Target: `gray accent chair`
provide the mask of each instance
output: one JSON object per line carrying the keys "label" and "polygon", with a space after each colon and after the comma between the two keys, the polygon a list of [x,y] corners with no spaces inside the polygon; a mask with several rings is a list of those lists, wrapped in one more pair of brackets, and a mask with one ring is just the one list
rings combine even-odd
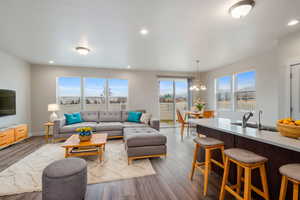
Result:
{"label": "gray accent chair", "polygon": [[167,138],[166,136],[161,134],[156,130],[152,128],[148,127],[139,127],[135,128],[124,128],[124,136],[125,148],[127,153],[128,159],[128,164],[130,164],[132,160],[144,158],[157,157],[166,156],[167,152],[167,148],[166,144],[167,142]]}
{"label": "gray accent chair", "polygon": [[[87,126],[93,128],[97,132],[104,132],[108,134],[108,138],[123,138],[123,128],[134,128],[151,127],[159,131],[160,125],[160,121],[156,119],[151,119],[149,124],[137,123],[127,121],[129,111],[81,111],[81,115],[83,122],[75,124],[70,125],[66,125],[66,121],[64,117],[60,119],[54,121],[53,136],[55,140],[65,139],[76,133],[76,129],[81,127],[85,127]],[[137,112],[141,112],[145,113],[145,110],[133,110]]]}
{"label": "gray accent chair", "polygon": [[78,158],[68,158],[53,162],[44,169],[42,177],[42,200],[83,200],[85,197],[87,185],[87,165],[85,160]]}

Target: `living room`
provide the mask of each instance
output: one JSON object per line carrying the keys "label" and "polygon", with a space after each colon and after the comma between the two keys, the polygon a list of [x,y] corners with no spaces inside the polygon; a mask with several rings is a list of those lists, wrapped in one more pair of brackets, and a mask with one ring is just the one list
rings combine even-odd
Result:
{"label": "living room", "polygon": [[[290,2],[265,0],[195,1],[167,1],[163,2],[129,1],[110,1],[94,0],[90,2],[58,1],[11,0],[0,2],[0,70],[0,199],[202,199],[285,199],[297,199],[300,169],[299,164],[300,111],[299,102],[300,31],[299,2],[295,0]],[[244,177],[236,180],[242,171],[229,170],[231,161],[245,170]],[[246,170],[259,168],[261,173],[252,173]],[[255,157],[257,162],[245,160],[245,157]],[[216,150],[222,153],[211,153]]]}

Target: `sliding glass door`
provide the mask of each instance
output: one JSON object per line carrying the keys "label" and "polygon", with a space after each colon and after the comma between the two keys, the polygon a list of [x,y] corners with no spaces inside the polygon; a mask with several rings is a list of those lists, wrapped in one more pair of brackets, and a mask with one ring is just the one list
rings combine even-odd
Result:
{"label": "sliding glass door", "polygon": [[177,79],[163,78],[159,80],[160,88],[160,101],[159,99],[160,107],[160,118],[162,127],[167,126],[171,126],[171,127],[176,125],[177,117],[176,112],[177,108],[181,113],[183,116],[187,109],[188,111],[190,98],[189,99],[188,80],[186,79]]}

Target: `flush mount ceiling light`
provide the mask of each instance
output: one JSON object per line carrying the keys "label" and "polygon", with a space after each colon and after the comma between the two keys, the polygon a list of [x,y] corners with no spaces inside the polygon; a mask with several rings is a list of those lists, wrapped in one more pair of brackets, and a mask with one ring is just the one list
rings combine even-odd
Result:
{"label": "flush mount ceiling light", "polygon": [[295,19],[290,21],[289,21],[287,25],[289,26],[293,26],[298,24],[299,22],[299,21]]}
{"label": "flush mount ceiling light", "polygon": [[90,49],[85,47],[76,47],[75,50],[81,55],[87,55],[90,51]]}
{"label": "flush mount ceiling light", "polygon": [[126,67],[129,69],[132,67],[129,65]]}
{"label": "flush mount ceiling light", "polygon": [[255,1],[253,0],[242,0],[233,5],[229,10],[229,12],[233,18],[241,18],[247,16],[250,12],[254,6],[255,5]]}
{"label": "flush mount ceiling light", "polygon": [[50,59],[49,64],[54,64],[54,62],[55,61],[51,60]]}
{"label": "flush mount ceiling light", "polygon": [[146,35],[150,32],[146,29],[144,28],[140,30],[140,34],[142,35]]}

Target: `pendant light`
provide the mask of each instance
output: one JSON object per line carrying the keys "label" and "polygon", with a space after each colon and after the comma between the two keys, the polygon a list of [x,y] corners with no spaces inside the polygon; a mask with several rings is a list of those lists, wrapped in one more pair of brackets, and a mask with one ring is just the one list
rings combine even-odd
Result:
{"label": "pendant light", "polygon": [[205,91],[207,89],[206,85],[202,84],[200,80],[200,61],[198,60],[196,60],[197,66],[196,78],[193,82],[193,84],[189,89],[192,91]]}

